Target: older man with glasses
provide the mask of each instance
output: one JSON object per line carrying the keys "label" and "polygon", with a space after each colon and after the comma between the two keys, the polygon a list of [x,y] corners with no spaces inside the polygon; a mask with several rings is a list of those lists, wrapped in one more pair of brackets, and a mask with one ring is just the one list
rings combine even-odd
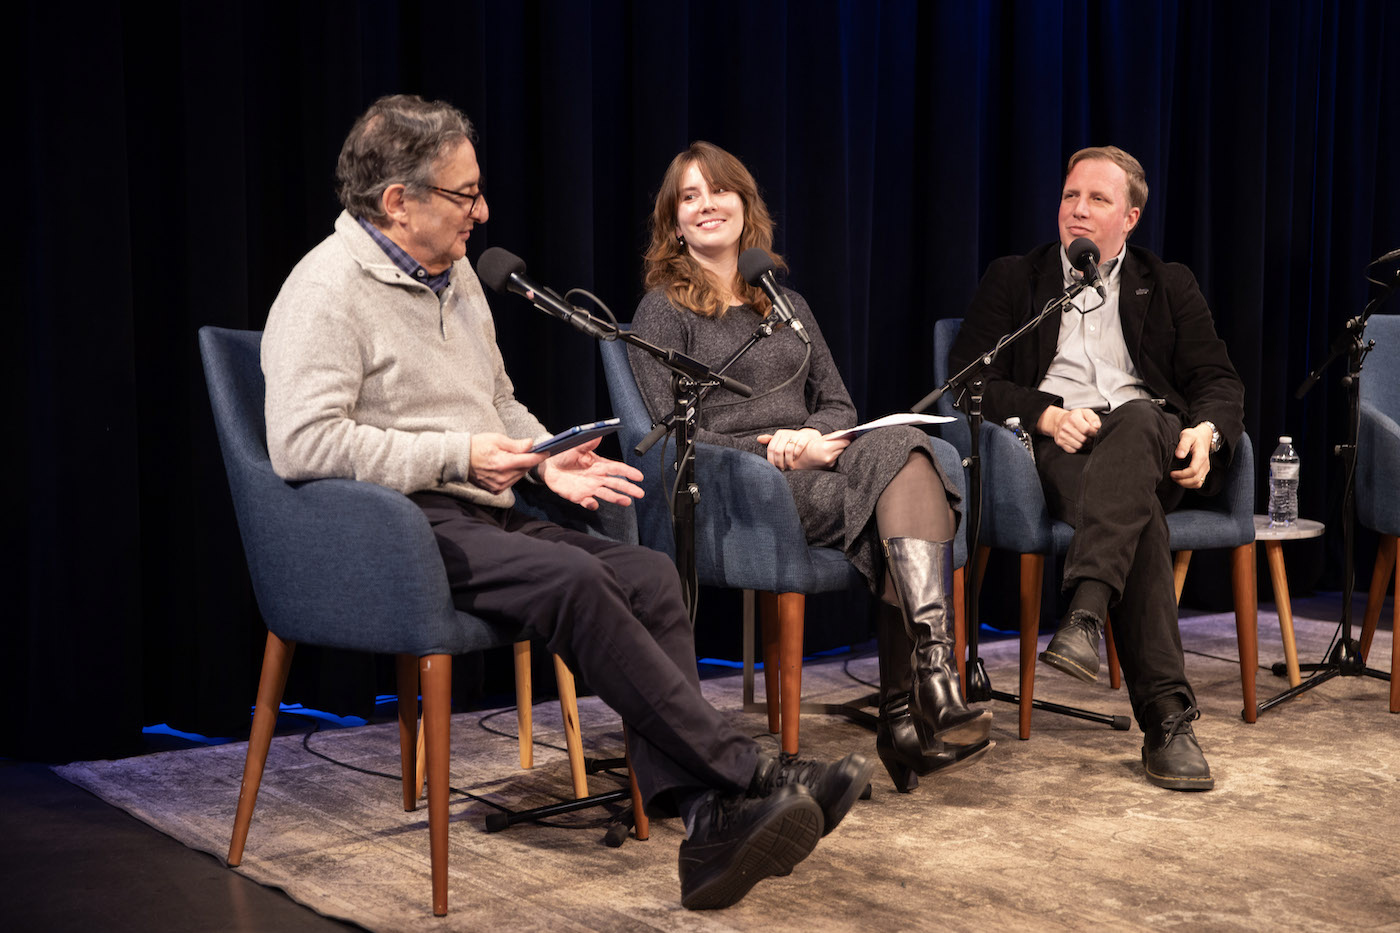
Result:
{"label": "older man with glasses", "polygon": [[513,395],[482,289],[465,253],[473,229],[490,218],[469,120],[448,104],[395,95],[378,100],[352,127],[336,168],[343,211],[332,233],[294,268],[270,311],[262,347],[269,449],[275,470],[288,481],[347,476],[400,490],[422,509],[436,535],[456,606],[480,617],[524,625],[583,678],[630,728],[634,772],[649,811],[682,815],[689,835],[680,848],[681,903],[690,909],[727,907],[742,898],[758,880],[790,872],[841,819],[869,780],[873,765],[857,754],[832,764],[774,759],[729,724],[701,695],[692,635],[674,567],[658,552],[602,540],[515,512],[512,485],[528,477],[570,501],[595,510],[600,500],[625,506],[642,493],[637,470],[595,454],[596,441],[550,456],[531,449],[550,433]]}

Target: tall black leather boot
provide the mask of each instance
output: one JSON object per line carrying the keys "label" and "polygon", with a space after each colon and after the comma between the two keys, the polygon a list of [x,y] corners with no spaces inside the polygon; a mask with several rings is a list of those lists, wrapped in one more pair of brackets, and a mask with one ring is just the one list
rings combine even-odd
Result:
{"label": "tall black leather boot", "polygon": [[940,771],[955,770],[980,758],[996,744],[989,739],[971,745],[950,745],[938,740],[936,749],[929,753],[924,752],[915,730],[909,707],[912,672],[910,661],[913,646],[906,633],[901,609],[881,602],[876,623],[879,657],[880,687],[879,717],[875,750],[899,793],[907,793],[917,787],[919,777]]}
{"label": "tall black leather boot", "polygon": [[914,726],[924,752],[935,753],[939,741],[970,746],[988,738],[992,712],[968,708],[962,695],[953,651],[952,544],[898,536],[884,540],[887,566],[903,609],[906,632],[914,646],[911,656],[912,675],[911,710]]}

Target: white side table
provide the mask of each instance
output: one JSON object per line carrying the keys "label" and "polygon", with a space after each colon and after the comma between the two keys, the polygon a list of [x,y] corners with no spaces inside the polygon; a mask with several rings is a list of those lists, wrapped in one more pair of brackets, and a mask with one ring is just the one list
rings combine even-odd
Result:
{"label": "white side table", "polygon": [[1302,683],[1297,655],[1290,598],[1281,548],[1282,542],[1320,537],[1326,526],[1321,522],[1300,518],[1293,525],[1272,527],[1268,515],[1253,515],[1256,541],[1263,542],[1267,556],[1285,655],[1285,662],[1290,686],[1295,687]]}

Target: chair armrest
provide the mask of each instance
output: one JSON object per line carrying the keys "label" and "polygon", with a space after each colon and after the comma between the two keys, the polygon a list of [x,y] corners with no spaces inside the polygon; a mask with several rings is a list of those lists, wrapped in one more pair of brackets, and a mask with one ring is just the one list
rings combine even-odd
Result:
{"label": "chair armrest", "polygon": [[1400,473],[1400,424],[1364,399],[1361,403],[1357,456],[1356,495],[1358,520],[1364,526],[1385,534],[1400,534],[1400,503],[1394,493]]}
{"label": "chair armrest", "polygon": [[[815,585],[816,576],[803,529],[785,479],[778,470],[761,457],[747,451],[705,443],[696,444],[696,483],[700,497],[695,509],[695,547],[697,574],[703,584],[753,589],[806,591]],[[642,543],[675,558],[674,537],[669,501],[669,484],[653,501],[652,484],[660,488],[654,451],[643,471],[648,473],[648,501],[639,504],[638,520]],[[671,475],[669,456],[665,473]],[[784,570],[779,583],[778,569]]]}
{"label": "chair armrest", "polygon": [[982,544],[1025,553],[1047,553],[1051,550],[1050,520],[1040,479],[1033,458],[1015,436],[1002,426],[984,422],[979,436],[982,465]]}
{"label": "chair armrest", "polygon": [[[401,493],[370,483],[337,478],[290,485],[269,472],[242,501],[234,500],[258,602],[267,626],[282,638],[365,651],[414,651],[420,639],[424,646],[441,644],[456,616],[436,542],[422,512]],[[404,633],[406,619],[414,620],[415,634]]]}

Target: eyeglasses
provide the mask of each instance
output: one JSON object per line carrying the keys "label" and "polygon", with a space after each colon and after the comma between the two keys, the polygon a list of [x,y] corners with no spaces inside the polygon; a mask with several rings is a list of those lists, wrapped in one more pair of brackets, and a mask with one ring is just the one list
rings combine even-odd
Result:
{"label": "eyeglasses", "polygon": [[470,194],[463,192],[431,185],[426,187],[452,199],[455,203],[462,204],[457,199],[465,200],[466,211],[468,215],[472,214],[478,201],[484,194],[484,189],[480,188],[476,194]]}

